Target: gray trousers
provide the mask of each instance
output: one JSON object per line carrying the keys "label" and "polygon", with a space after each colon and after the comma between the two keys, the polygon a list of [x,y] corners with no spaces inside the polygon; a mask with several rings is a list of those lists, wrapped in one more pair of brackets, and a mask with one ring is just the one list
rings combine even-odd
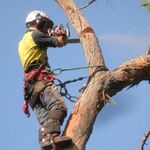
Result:
{"label": "gray trousers", "polygon": [[38,120],[41,126],[45,121],[48,121],[48,118],[47,118],[49,111],[56,109],[60,109],[61,110],[65,112],[63,113],[67,113],[67,106],[66,106],[63,98],[58,91],[57,87],[56,85],[52,83],[51,85],[44,89],[41,93],[39,97],[39,99],[36,104],[34,108],[34,111]]}

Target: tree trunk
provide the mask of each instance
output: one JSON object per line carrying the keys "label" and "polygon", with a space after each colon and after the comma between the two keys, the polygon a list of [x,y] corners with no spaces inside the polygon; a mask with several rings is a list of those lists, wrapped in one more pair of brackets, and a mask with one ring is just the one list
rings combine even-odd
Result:
{"label": "tree trunk", "polygon": [[112,71],[108,71],[106,68],[101,50],[97,39],[95,34],[93,30],[85,18],[78,9],[72,0],[55,0],[62,9],[68,18],[70,22],[73,26],[75,30],[81,41],[86,59],[89,66],[104,66],[101,68],[96,67],[94,68],[89,68],[89,73],[91,76],[89,80],[85,90],[81,94],[75,105],[75,106],[71,113],[69,118],[65,129],[64,134],[72,138],[73,144],[67,150],[84,150],[87,142],[91,134],[95,120],[97,115],[103,107],[107,102],[111,102],[111,97],[124,88],[130,85],[134,85],[138,83],[143,80],[150,80],[150,56],[148,55],[142,56],[129,61],[125,63],[116,69]]}

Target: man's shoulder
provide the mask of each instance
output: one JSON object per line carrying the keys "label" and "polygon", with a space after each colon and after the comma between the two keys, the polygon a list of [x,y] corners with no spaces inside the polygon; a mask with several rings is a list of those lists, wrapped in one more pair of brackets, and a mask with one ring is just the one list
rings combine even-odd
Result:
{"label": "man's shoulder", "polygon": [[33,39],[36,41],[40,41],[38,40],[45,37],[45,36],[46,35],[38,30],[36,30],[31,32],[33,33],[31,34]]}
{"label": "man's shoulder", "polygon": [[42,32],[38,30],[34,30],[33,32],[32,30],[32,35],[44,35],[44,33],[42,33]]}

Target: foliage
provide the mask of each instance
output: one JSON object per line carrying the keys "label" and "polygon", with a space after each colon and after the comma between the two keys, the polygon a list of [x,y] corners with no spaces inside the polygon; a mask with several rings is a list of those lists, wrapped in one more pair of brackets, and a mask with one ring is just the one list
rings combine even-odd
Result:
{"label": "foliage", "polygon": [[141,0],[141,2],[142,6],[143,6],[148,9],[149,13],[150,11],[150,0]]}

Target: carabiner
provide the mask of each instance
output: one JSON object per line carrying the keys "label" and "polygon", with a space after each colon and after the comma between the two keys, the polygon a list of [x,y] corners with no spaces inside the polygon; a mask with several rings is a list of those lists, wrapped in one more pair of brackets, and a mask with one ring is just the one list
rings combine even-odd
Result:
{"label": "carabiner", "polygon": [[59,68],[55,69],[53,69],[52,72],[54,75],[58,75],[62,73],[63,69]]}

